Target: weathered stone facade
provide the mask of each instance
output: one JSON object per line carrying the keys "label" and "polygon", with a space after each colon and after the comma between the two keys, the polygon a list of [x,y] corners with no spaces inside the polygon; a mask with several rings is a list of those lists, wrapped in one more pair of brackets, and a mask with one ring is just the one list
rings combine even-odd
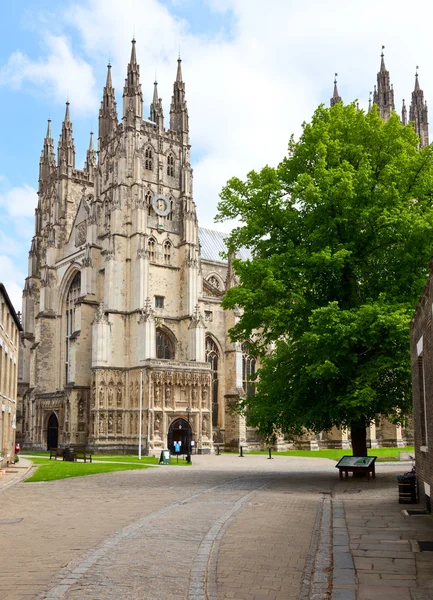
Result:
{"label": "weathered stone facade", "polygon": [[433,260],[430,264],[430,275],[417,306],[411,325],[411,355],[414,417],[415,443],[416,471],[418,482],[419,501],[431,511],[431,496],[433,485],[433,461],[432,457],[433,445],[433,328],[432,319],[433,297]]}
{"label": "weathered stone facade", "polygon": [[123,118],[119,124],[109,65],[99,116],[99,147],[98,158],[91,139],[84,170],[75,169],[75,150],[68,103],[56,158],[49,122],[40,163],[39,200],[36,212],[36,230],[29,255],[29,272],[23,295],[23,368],[20,380],[20,395],[22,403],[21,438],[26,447],[43,448],[71,443],[90,444],[102,450],[137,451],[141,421],[142,445],[146,452],[158,452],[190,424],[192,438],[199,452],[211,452],[213,440],[235,446],[246,440],[244,420],[226,411],[226,395],[231,401],[242,393],[242,347],[230,342],[227,331],[236,323],[236,314],[221,310],[221,298],[230,282],[229,266],[218,254],[224,249],[223,234],[199,229],[192,189],[187,103],[179,58],[171,105],[169,130],[164,128],[162,105],[155,85],[149,120],[143,118],[143,102],[134,40],[123,95]]}

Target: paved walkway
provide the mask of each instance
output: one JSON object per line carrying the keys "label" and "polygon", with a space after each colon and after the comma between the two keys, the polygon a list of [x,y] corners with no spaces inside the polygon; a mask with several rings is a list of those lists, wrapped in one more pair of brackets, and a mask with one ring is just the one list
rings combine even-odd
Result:
{"label": "paved walkway", "polygon": [[[93,600],[105,599],[200,600],[330,600],[425,600],[433,597],[433,553],[420,553],[416,540],[433,540],[433,520],[429,517],[406,517],[398,503],[396,475],[406,470],[406,466],[377,466],[377,480],[346,479],[340,482],[333,461],[276,456],[272,462],[263,456],[251,455],[242,459],[236,456],[218,456],[194,456],[194,467],[181,469],[169,467],[98,475],[52,482],[10,485],[11,479],[0,478],[0,551],[10,567],[0,573],[0,599],[5,600],[38,599]],[[12,478],[21,476],[16,473],[5,476]]]}

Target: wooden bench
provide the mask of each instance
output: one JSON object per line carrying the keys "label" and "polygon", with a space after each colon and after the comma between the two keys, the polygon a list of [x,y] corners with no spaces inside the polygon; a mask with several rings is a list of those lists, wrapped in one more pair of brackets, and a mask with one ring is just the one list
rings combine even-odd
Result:
{"label": "wooden bench", "polygon": [[73,455],[74,459],[74,461],[77,461],[77,459],[82,459],[85,463],[88,459],[90,463],[92,463],[92,459],[93,451],[84,446],[74,445],[76,446],[70,446],[70,450]]}
{"label": "wooden bench", "polygon": [[50,460],[51,460],[53,456],[56,461],[58,456],[63,459],[64,459],[64,448],[50,448]]}
{"label": "wooden bench", "polygon": [[375,479],[375,462],[377,457],[373,456],[365,457],[343,456],[335,467],[339,469],[339,478],[343,480],[343,472],[347,479],[349,472],[356,473],[361,473],[366,476],[369,481],[370,477],[370,472]]}

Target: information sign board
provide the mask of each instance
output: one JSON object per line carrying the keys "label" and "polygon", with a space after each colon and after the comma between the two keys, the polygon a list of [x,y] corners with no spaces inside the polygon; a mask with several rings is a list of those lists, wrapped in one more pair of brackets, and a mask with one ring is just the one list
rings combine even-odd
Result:
{"label": "information sign board", "polygon": [[171,458],[170,451],[167,449],[163,449],[165,450],[162,450],[160,455],[159,464],[170,464],[171,462]]}
{"label": "information sign board", "polygon": [[343,456],[337,464],[336,467],[349,467],[353,468],[359,467],[363,468],[371,466],[377,458],[376,456],[367,456],[369,457],[361,456],[363,457],[355,456]]}

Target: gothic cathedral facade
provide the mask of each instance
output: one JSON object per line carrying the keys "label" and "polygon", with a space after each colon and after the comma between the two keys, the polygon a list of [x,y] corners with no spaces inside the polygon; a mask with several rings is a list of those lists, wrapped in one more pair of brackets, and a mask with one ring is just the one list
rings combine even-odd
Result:
{"label": "gothic cathedral facade", "polygon": [[23,294],[23,342],[20,379],[21,415],[21,440],[26,447],[43,449],[71,444],[87,444],[102,451],[136,452],[140,439],[144,452],[156,453],[177,441],[193,441],[198,452],[209,453],[216,442],[235,447],[246,440],[246,420],[228,410],[243,392],[247,375],[255,370],[255,359],[248,355],[247,345],[232,344],[227,331],[236,323],[237,313],[223,310],[220,304],[226,288],[235,283],[229,261],[223,261],[224,235],[198,227],[193,192],[187,105],[180,58],[171,102],[169,128],[165,130],[162,103],[155,84],[149,119],[143,118],[143,101],[134,39],[123,94],[122,117],[119,121],[109,65],[99,116],[98,154],[93,147],[92,134],[83,171],[75,168],[75,150],[68,102],[56,159],[50,121],[42,151],[34,235],[29,256],[29,271]]}

